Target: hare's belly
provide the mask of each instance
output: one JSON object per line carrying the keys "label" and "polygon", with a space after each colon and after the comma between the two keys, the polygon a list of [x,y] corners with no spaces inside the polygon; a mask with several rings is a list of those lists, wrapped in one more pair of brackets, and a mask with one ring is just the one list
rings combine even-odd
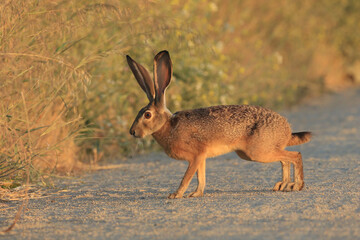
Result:
{"label": "hare's belly", "polygon": [[213,144],[215,145],[210,145],[207,149],[207,157],[214,157],[228,153],[233,151],[237,148],[231,145],[217,144]]}
{"label": "hare's belly", "polygon": [[217,156],[238,150],[242,150],[246,147],[246,143],[245,138],[236,138],[238,139],[233,138],[230,138],[226,139],[220,139],[217,141],[213,141],[208,144],[207,145],[206,151],[207,157],[213,157]]}

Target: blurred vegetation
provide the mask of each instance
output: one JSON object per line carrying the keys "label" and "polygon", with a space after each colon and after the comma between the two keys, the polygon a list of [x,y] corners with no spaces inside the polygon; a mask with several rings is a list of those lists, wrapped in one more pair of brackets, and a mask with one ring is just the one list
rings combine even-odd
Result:
{"label": "blurred vegetation", "polygon": [[154,55],[159,51],[166,49],[170,52],[174,66],[174,75],[167,93],[168,108],[172,111],[219,104],[257,104],[277,109],[291,106],[308,96],[317,95],[328,89],[333,89],[350,84],[347,69],[359,61],[360,36],[357,32],[360,19],[360,1],[352,0],[333,1],[321,0],[289,1],[285,0],[274,1],[189,0],[87,1],[83,0],[41,1],[36,0],[22,1],[5,0],[0,5],[0,135],[0,181],[23,179],[25,166],[30,166],[32,178],[45,176],[59,170],[68,173],[82,167],[81,161],[95,163],[104,158],[108,159],[126,156],[156,148],[153,139],[136,140],[129,136],[128,130],[139,109],[147,103],[145,95],[137,84],[128,67],[124,56],[128,54],[151,71]]}

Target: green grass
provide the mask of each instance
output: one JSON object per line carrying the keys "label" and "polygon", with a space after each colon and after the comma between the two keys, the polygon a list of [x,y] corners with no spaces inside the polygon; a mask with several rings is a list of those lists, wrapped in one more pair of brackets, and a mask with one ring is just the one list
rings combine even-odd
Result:
{"label": "green grass", "polygon": [[24,180],[24,168],[30,166],[32,179],[60,172],[67,174],[82,167],[81,161],[95,163],[103,159],[117,158],[157,149],[153,139],[135,140],[128,134],[128,130],[139,109],[146,104],[146,97],[137,84],[128,67],[125,58],[126,53],[152,71],[153,55],[166,48],[170,53],[174,66],[174,72],[172,82],[167,92],[167,101],[169,109],[174,112],[184,109],[220,104],[256,104],[278,109],[294,105],[306,97],[319,94],[328,89],[328,76],[333,75],[334,68],[331,62],[336,62],[340,72],[359,60],[360,35],[355,31],[358,27],[360,6],[359,1],[341,1],[311,0],[303,2],[289,1],[233,1],[229,0],[165,1],[108,1],[104,2],[79,0],[49,1],[5,1],[0,4],[0,129],[0,181]]}

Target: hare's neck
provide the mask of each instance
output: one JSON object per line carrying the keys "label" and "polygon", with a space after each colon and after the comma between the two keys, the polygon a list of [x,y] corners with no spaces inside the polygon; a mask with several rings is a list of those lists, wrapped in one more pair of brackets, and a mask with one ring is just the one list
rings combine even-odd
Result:
{"label": "hare's neck", "polygon": [[168,136],[170,136],[171,127],[170,120],[172,115],[170,111],[166,111],[165,116],[166,114],[166,120],[162,127],[157,131],[153,133],[152,134],[152,135],[157,142],[166,150],[168,138]]}

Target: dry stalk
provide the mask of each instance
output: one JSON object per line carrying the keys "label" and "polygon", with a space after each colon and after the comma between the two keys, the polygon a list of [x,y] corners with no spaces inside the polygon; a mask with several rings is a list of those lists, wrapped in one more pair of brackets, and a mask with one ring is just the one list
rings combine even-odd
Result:
{"label": "dry stalk", "polygon": [[[27,127],[28,143],[29,141],[28,149],[26,149],[24,145],[25,144],[21,144],[26,161],[27,162],[26,167],[26,178],[25,193],[25,197],[15,217],[13,222],[7,229],[2,232],[4,234],[10,232],[15,226],[20,218],[22,213],[23,213],[23,209],[26,209],[29,200],[28,189],[29,191],[30,175],[30,169],[32,154],[32,147],[31,134],[29,120],[28,113],[28,109],[27,109],[25,97],[23,92],[21,92],[22,99],[25,111],[26,121]],[[21,143],[22,143],[22,140],[20,139]]]}

